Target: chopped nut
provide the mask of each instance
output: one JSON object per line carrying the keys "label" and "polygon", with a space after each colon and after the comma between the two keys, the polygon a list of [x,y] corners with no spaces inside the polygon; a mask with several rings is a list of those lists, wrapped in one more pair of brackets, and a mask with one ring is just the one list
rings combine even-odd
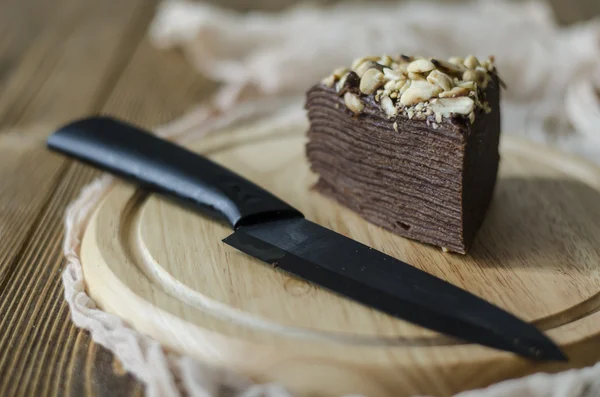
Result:
{"label": "chopped nut", "polygon": [[398,126],[397,122],[394,122],[393,125],[394,130],[397,132],[398,132]]}
{"label": "chopped nut", "polygon": [[343,88],[348,87],[358,87],[359,83],[360,83],[360,79],[356,73],[351,71],[347,73],[337,82],[336,86],[336,90],[337,92],[341,92]]}
{"label": "chopped nut", "polygon": [[335,88],[337,92],[340,92],[343,88],[346,82],[347,76],[349,75],[345,75],[335,84]]}
{"label": "chopped nut", "polygon": [[435,65],[430,61],[426,59],[417,59],[409,64],[407,68],[408,73],[409,72],[416,73],[421,73],[428,72],[434,69],[435,69]]}
{"label": "chopped nut", "polygon": [[468,118],[469,116],[470,123],[473,124],[475,120],[475,116],[474,112],[470,112]]}
{"label": "chopped nut", "polygon": [[475,83],[483,88],[486,88],[487,86],[488,80],[488,76],[486,72],[476,71],[476,76]]}
{"label": "chopped nut", "polygon": [[343,76],[350,71],[349,70],[349,69],[345,67],[341,67],[336,69],[333,71],[333,76],[337,79],[341,78]]}
{"label": "chopped nut", "polygon": [[417,81],[425,81],[425,77],[422,74],[413,72],[408,72],[408,77],[410,80]]}
{"label": "chopped nut", "polygon": [[[439,125],[437,123],[433,122],[432,124],[431,122],[431,127],[434,129],[438,129],[439,127]],[[441,118],[440,116],[440,121],[438,122],[441,122]],[[436,118],[437,120],[437,117]]]}
{"label": "chopped nut", "polygon": [[439,96],[441,98],[451,97],[468,96],[470,91],[468,88],[462,87],[454,87],[453,89],[440,93]]}
{"label": "chopped nut", "polygon": [[478,77],[477,73],[475,70],[469,69],[464,72],[462,78],[465,81],[473,81],[473,82],[477,81]]}
{"label": "chopped nut", "polygon": [[363,63],[367,61],[367,59],[363,57],[362,57],[354,60],[351,65],[351,69],[354,70],[360,66]]}
{"label": "chopped nut", "polygon": [[335,82],[335,77],[332,75],[330,75],[322,80],[322,83],[326,86],[330,88],[331,88],[334,86]]}
{"label": "chopped nut", "polygon": [[472,98],[466,97],[459,97],[455,98],[441,98],[431,107],[436,114],[436,120],[438,115],[447,117],[454,113],[463,115],[467,115],[473,111],[474,107],[474,102]]}
{"label": "chopped nut", "polygon": [[476,84],[472,81],[466,81],[458,84],[459,87],[463,87],[470,90],[476,90]]}
{"label": "chopped nut", "polygon": [[376,66],[375,62],[371,61],[365,61],[365,62],[361,64],[355,69],[354,70],[358,76],[362,78],[367,71],[371,69],[376,69],[377,64]]}
{"label": "chopped nut", "polygon": [[391,98],[387,97],[383,97],[382,99],[381,97],[381,106],[385,112],[388,117],[392,117],[397,115],[397,110]]}
{"label": "chopped nut", "polygon": [[389,90],[391,90],[390,91],[394,89],[396,85],[396,82],[394,81],[389,81],[384,85],[384,89]]}
{"label": "chopped nut", "polygon": [[412,83],[411,80],[407,80],[403,83],[402,87],[399,90],[399,94],[401,95],[405,93],[410,87]]}
{"label": "chopped nut", "polygon": [[376,61],[379,57],[374,56],[371,56],[367,57],[363,57],[355,59],[352,64],[351,67],[353,70],[357,69],[360,65],[368,61],[372,61],[372,62]]}
{"label": "chopped nut", "polygon": [[433,87],[436,91],[437,90],[440,88],[430,83],[425,80],[416,80],[411,82],[411,87],[422,87],[429,88]]}
{"label": "chopped nut", "polygon": [[441,113],[437,113],[436,112],[435,117],[436,122],[441,123],[442,121],[442,115]]}
{"label": "chopped nut", "polygon": [[405,79],[405,76],[392,70],[393,69],[385,68],[383,70],[384,75],[387,79],[395,81],[403,79]]}
{"label": "chopped nut", "polygon": [[424,82],[413,82],[411,86],[403,93],[400,99],[401,104],[406,105],[406,106],[416,104],[428,100],[434,96],[436,91],[436,87],[430,83]]}
{"label": "chopped nut", "polygon": [[494,56],[489,56],[487,61],[482,62],[482,66],[484,66],[488,71],[492,71],[495,69],[494,62]]}
{"label": "chopped nut", "polygon": [[411,118],[422,118],[435,115],[436,120],[444,118],[453,113],[462,114],[473,121],[475,110],[490,113],[491,109],[481,88],[485,88],[489,82],[497,80],[493,56],[481,60],[471,54],[465,58],[453,57],[446,60],[404,55],[394,56],[385,55],[362,57],[353,61],[351,71],[344,67],[337,68],[321,82],[328,87],[335,87],[339,96],[343,96],[347,106],[355,113],[363,112],[366,105],[359,98],[364,95],[373,95],[374,101],[378,102],[384,112],[390,117],[401,112]]}
{"label": "chopped nut", "polygon": [[464,63],[465,66],[470,69],[475,69],[475,67],[480,66],[480,64],[477,58],[472,55],[470,55],[465,58]]}
{"label": "chopped nut", "polygon": [[359,89],[364,94],[369,95],[376,91],[380,87],[384,84],[384,77],[383,73],[376,69],[368,69],[364,74],[361,79]]}
{"label": "chopped nut", "polygon": [[[469,97],[473,97],[475,102],[478,103],[479,101],[479,97],[477,89],[469,92]],[[475,87],[477,87],[477,84],[475,84]]]}
{"label": "chopped nut", "polygon": [[389,56],[385,55],[379,59],[378,63],[380,64],[388,67],[391,66],[391,65],[393,61]]}
{"label": "chopped nut", "polygon": [[344,96],[344,101],[347,108],[356,114],[359,114],[364,108],[364,106],[359,97],[353,93],[347,92]]}
{"label": "chopped nut", "polygon": [[451,78],[447,75],[443,73],[436,70],[433,70],[427,77],[427,81],[442,88],[444,91],[448,91],[452,89],[453,85]]}
{"label": "chopped nut", "polygon": [[407,72],[408,63],[402,63],[398,65],[398,66],[395,70],[399,73],[406,74]]}
{"label": "chopped nut", "polygon": [[465,70],[466,70],[465,66],[461,64],[456,64],[449,62],[447,62],[443,60],[433,59],[432,62],[438,69],[446,73],[453,74],[460,74]]}
{"label": "chopped nut", "polygon": [[475,69],[477,73],[477,78],[476,82],[484,88],[486,88],[490,78],[487,69],[481,66],[477,66]]}

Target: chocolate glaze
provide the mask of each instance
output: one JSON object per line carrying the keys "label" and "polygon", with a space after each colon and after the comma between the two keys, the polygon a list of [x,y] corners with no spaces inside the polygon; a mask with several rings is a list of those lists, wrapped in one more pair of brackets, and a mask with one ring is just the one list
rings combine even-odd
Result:
{"label": "chocolate glaze", "polygon": [[[323,85],[314,86],[307,94],[306,106],[310,123],[306,153],[312,170],[320,176],[315,189],[353,210],[369,221],[402,236],[446,248],[459,253],[466,253],[485,216],[494,190],[499,160],[498,148],[500,127],[499,88],[497,79],[493,79],[484,93],[493,112],[487,114],[481,109],[477,109],[474,125],[461,115],[442,120],[437,129],[432,128],[433,115],[424,120],[410,120],[403,114],[389,120],[372,95],[361,98],[366,108],[357,116],[347,109],[338,92]],[[398,132],[392,126],[396,121]]]}

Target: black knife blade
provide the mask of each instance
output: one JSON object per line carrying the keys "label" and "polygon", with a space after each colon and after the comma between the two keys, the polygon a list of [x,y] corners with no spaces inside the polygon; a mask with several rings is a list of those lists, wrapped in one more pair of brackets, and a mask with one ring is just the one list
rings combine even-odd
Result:
{"label": "black knife blade", "polygon": [[538,360],[566,360],[565,356],[552,341],[532,325],[468,292],[381,252],[306,220],[300,212],[258,186],[227,169],[197,154],[159,138],[132,125],[107,117],[93,117],[68,124],[50,136],[47,143],[49,148],[122,177],[149,189],[176,199],[228,222],[235,231],[224,242],[245,253],[310,282],[375,309],[419,325],[466,341],[516,353],[522,356]]}
{"label": "black knife blade", "polygon": [[297,218],[254,225],[240,228],[222,241],[245,253],[305,280],[315,282],[326,289],[393,316],[460,339],[507,351],[538,360],[564,360],[565,356],[554,343],[533,326],[470,293],[392,257],[305,219]]}

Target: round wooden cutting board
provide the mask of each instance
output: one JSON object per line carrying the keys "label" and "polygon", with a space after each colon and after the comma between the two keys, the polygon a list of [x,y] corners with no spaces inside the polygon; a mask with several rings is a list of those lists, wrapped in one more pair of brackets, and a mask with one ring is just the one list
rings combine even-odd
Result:
{"label": "round wooden cutting board", "polygon": [[210,363],[234,369],[258,381],[279,381],[299,395],[341,396],[346,393],[360,393],[369,396],[447,395],[539,371],[553,371],[588,365],[600,359],[600,212],[600,170],[575,158],[506,137],[502,144],[501,174],[490,211],[468,255],[444,254],[440,249],[403,239],[368,223],[350,211],[310,190],[317,177],[310,173],[304,154],[304,126],[286,130],[257,121],[216,133],[189,146],[268,189],[303,212],[311,220],[396,257],[470,291],[535,324],[562,346],[571,360],[567,363],[534,363],[511,354],[471,344],[461,344],[424,329],[370,309],[293,278],[220,242],[231,232],[226,227],[156,195],[149,195],[125,183],[116,184],[90,220],[82,245],[82,261],[90,295],[100,307],[123,318],[128,324],[176,351]]}

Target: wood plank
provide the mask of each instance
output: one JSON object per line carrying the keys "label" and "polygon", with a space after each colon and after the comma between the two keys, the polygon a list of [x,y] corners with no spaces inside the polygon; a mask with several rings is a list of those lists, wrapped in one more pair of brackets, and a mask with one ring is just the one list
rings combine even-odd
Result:
{"label": "wood plank", "polygon": [[[18,40],[0,40],[0,125],[28,124],[33,120],[48,120],[46,127],[26,128],[0,137],[0,158],[4,159],[0,172],[0,234],[4,241],[0,253],[0,310],[2,327],[11,330],[0,335],[0,395],[64,395],[66,390],[89,390],[98,395],[112,395],[112,390],[120,390],[125,394],[140,395],[144,389],[132,376],[114,370],[113,357],[108,351],[93,344],[87,332],[74,328],[64,299],[60,277],[63,261],[61,252],[62,218],[65,208],[92,175],[73,170],[78,176],[69,179],[74,185],[58,185],[61,174],[67,171],[69,162],[46,151],[42,144],[44,136],[57,124],[81,115],[99,110],[146,29],[155,5],[142,1],[123,3],[119,1],[101,2],[62,0],[60,5],[52,4],[48,11],[32,0],[28,0],[25,7],[10,6],[13,13],[3,14],[4,27],[22,23],[28,10],[32,9],[31,24],[13,34]],[[69,377],[70,368],[76,371]],[[54,200],[45,205],[52,196]]]}
{"label": "wood plank", "polygon": [[[53,6],[51,11],[46,14],[43,9],[32,14],[44,17],[45,25],[39,27],[36,35],[30,32],[24,33],[18,30],[16,36],[19,47],[5,45],[2,55],[4,73],[0,85],[0,127],[26,124],[32,121],[60,123],[98,109],[105,100],[116,79],[127,62],[132,51],[145,33],[145,24],[141,30],[136,21],[143,19],[147,21],[153,16],[154,4],[141,1],[122,2],[114,0],[103,2],[72,0],[61,0],[60,6]],[[32,0],[28,0],[33,9],[38,7]]]}
{"label": "wood plank", "polygon": [[[58,387],[90,390],[96,395],[109,395],[107,385],[113,390],[121,390],[138,394],[140,387],[131,375],[113,372],[112,355],[90,343],[89,335],[85,331],[75,328],[71,321],[67,305],[63,298],[61,276],[64,260],[61,250],[62,238],[62,219],[66,205],[78,194],[80,187],[94,175],[95,171],[82,166],[70,167],[65,176],[66,183],[60,184],[43,214],[28,243],[19,264],[11,275],[12,282],[8,284],[0,308],[0,312],[5,314],[0,320],[0,327],[5,330],[0,337],[0,346],[3,346],[0,356],[0,395],[61,395],[65,392]],[[68,367],[76,370],[70,377]],[[77,340],[73,335],[81,335]]]}
{"label": "wood plank", "polygon": [[[0,135],[0,156],[2,163],[0,170],[0,238],[2,245],[0,252],[0,294],[13,267],[25,240],[29,236],[32,225],[37,217],[40,210],[48,200],[55,185],[63,171],[62,165],[65,161],[57,156],[48,154],[39,143],[46,132],[46,128],[40,127],[35,127],[26,131],[32,139],[23,139],[21,131],[16,131]],[[43,161],[30,161],[33,157]],[[22,177],[27,174],[27,178]]]}
{"label": "wood plank", "polygon": [[[34,227],[29,243],[22,250],[22,256],[7,279],[1,311],[9,314],[0,321],[0,325],[12,330],[0,339],[0,346],[8,346],[0,355],[0,372],[9,375],[0,377],[0,394],[28,395],[33,394],[66,395],[140,395],[143,389],[140,384],[113,364],[113,355],[91,342],[88,333],[75,329],[70,321],[59,278],[62,268],[62,254],[60,244],[63,234],[62,217],[67,204],[75,198],[82,186],[92,179],[96,172],[78,164],[68,165],[61,183],[57,183],[56,191]],[[105,106],[98,107],[102,112],[122,116],[149,126],[166,121],[180,114],[199,101],[202,95],[214,85],[198,77],[179,53],[166,54],[155,50],[145,38],[131,59],[111,94]],[[38,118],[38,110],[32,106],[33,110],[24,112],[25,117]],[[150,91],[154,96],[150,98],[135,95]],[[18,382],[2,382],[10,378],[22,380]],[[149,23],[151,12],[144,19],[143,24]],[[44,161],[40,159],[35,163],[44,167]],[[42,99],[37,99],[37,104],[44,103]],[[58,161],[63,160],[44,153]],[[32,321],[35,317],[35,328]]]}
{"label": "wood plank", "polygon": [[[44,28],[36,18],[46,15],[47,29],[38,37],[34,34],[24,34],[17,42],[24,47],[18,52],[18,47],[4,46],[1,60],[14,63],[14,68],[4,74],[4,86],[0,93],[0,124],[26,124],[32,120],[49,120],[48,125],[32,128],[23,128],[0,140],[0,152],[3,164],[0,170],[2,189],[0,193],[0,236],[6,236],[0,256],[0,291],[29,230],[42,206],[48,199],[66,164],[62,158],[48,154],[43,147],[43,138],[55,125],[68,119],[98,110],[115,79],[121,72],[130,52],[136,47],[152,14],[153,7],[137,7],[134,1],[124,6],[117,0],[100,3],[75,0],[64,0],[63,7],[53,7],[47,12],[32,0],[30,6],[37,11],[32,14],[32,31],[40,33]],[[8,9],[15,10],[2,15],[1,19],[9,26],[15,22],[13,18],[20,17],[18,11],[29,7],[16,7],[12,4]],[[141,18],[144,22],[143,26],[134,32],[131,22]],[[33,138],[19,138],[23,134],[33,134]],[[118,40],[121,35],[127,36],[128,40]]]}
{"label": "wood plank", "polygon": [[148,39],[144,38],[137,49],[130,62],[121,75],[102,110],[103,113],[114,115],[148,128],[167,122],[189,110],[191,106],[197,105],[207,98],[211,92],[216,89],[217,84],[201,76],[192,69],[185,59],[182,53],[176,50],[170,51],[160,51],[153,47]]}
{"label": "wood plank", "polygon": [[[1,5],[2,11],[0,14],[0,97],[5,95],[6,88],[12,76],[20,64],[22,58],[34,41],[41,33],[43,28],[48,26],[48,21],[53,21],[56,17],[56,13],[61,11],[51,6],[50,2],[45,2],[41,0],[28,0],[24,2],[17,0],[4,0]],[[25,3],[28,7],[24,7]],[[23,23],[26,19],[27,23]]]}

